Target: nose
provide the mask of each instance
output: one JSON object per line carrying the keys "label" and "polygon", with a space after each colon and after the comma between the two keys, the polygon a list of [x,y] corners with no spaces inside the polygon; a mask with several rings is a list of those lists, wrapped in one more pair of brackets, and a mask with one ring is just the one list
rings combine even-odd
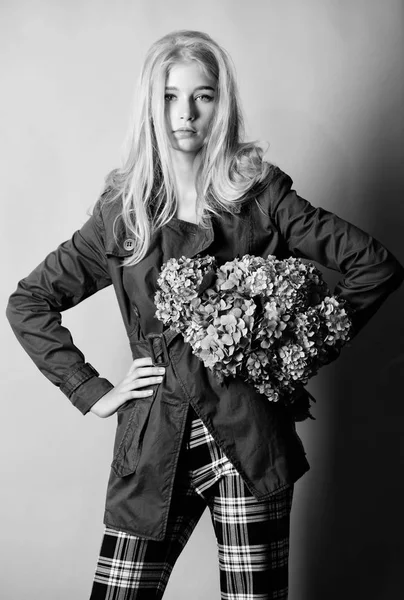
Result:
{"label": "nose", "polygon": [[187,100],[182,103],[181,102],[180,110],[179,115],[180,113],[180,119],[182,119],[184,123],[188,121],[192,121],[195,119],[196,115],[195,105],[192,101],[188,100]]}

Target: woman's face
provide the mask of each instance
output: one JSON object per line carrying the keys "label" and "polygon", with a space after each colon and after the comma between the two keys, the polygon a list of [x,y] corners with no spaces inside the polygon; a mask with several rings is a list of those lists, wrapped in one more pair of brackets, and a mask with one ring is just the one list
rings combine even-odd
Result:
{"label": "woman's face", "polygon": [[194,61],[178,63],[172,67],[166,79],[165,98],[165,117],[166,129],[170,144],[173,150],[196,155],[203,145],[209,130],[209,126],[214,115],[216,103],[216,83],[214,79],[206,75],[198,63]]}

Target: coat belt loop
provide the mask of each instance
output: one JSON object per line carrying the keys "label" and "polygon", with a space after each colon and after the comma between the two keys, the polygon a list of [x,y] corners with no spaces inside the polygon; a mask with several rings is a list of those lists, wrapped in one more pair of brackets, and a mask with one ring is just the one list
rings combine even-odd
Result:
{"label": "coat belt loop", "polygon": [[146,335],[147,342],[148,340],[153,366],[168,366],[170,362],[167,347],[165,338],[162,333],[150,333]]}
{"label": "coat belt loop", "polygon": [[160,333],[150,333],[145,336],[149,344],[149,346],[153,364],[155,366],[168,366],[170,362],[168,351],[168,347],[171,343],[179,334],[179,332],[171,330]]}

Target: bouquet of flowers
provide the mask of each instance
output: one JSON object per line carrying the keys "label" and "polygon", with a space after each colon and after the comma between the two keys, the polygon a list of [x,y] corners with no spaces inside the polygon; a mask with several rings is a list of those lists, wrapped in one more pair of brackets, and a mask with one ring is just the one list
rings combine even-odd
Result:
{"label": "bouquet of flowers", "polygon": [[172,329],[181,333],[195,355],[223,382],[226,378],[239,376],[253,385],[256,390],[274,402],[281,401],[297,407],[296,421],[310,416],[308,397],[315,400],[303,387],[311,376],[315,375],[321,366],[333,360],[339,353],[342,346],[348,341],[351,327],[350,310],[345,301],[331,294],[318,269],[312,264],[293,257],[280,260],[271,255],[267,259],[246,255],[219,266],[212,256],[170,259],[163,265],[158,281],[159,288],[155,295],[156,317]]}

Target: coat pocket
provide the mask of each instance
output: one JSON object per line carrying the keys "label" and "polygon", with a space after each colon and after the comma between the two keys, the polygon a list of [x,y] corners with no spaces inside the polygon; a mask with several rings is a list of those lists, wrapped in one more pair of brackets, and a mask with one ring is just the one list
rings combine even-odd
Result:
{"label": "coat pocket", "polygon": [[135,472],[140,458],[143,438],[147,424],[151,408],[155,399],[156,391],[151,398],[140,398],[135,400],[133,408],[125,407],[124,411],[118,412],[118,424],[115,441],[115,452],[111,467],[115,474],[119,477],[124,477]]}

